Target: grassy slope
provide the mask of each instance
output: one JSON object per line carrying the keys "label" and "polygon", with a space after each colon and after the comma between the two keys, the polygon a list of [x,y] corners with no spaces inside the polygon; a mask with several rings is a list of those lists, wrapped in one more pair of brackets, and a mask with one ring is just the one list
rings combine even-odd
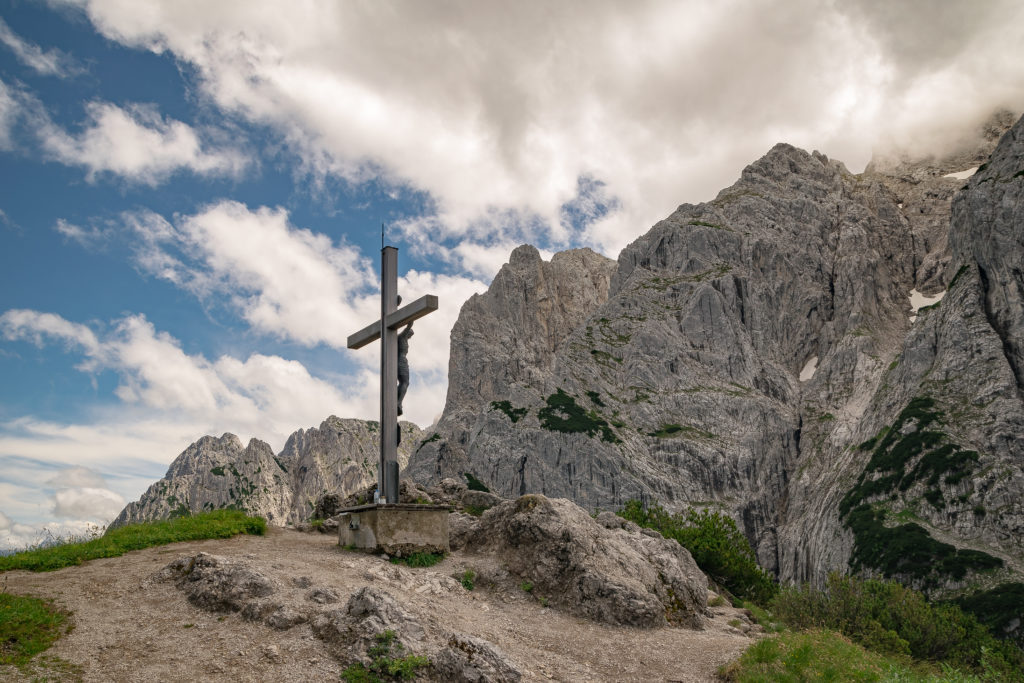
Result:
{"label": "grassy slope", "polygon": [[265,533],[267,523],[262,518],[248,517],[242,512],[234,510],[221,510],[192,516],[126,526],[112,530],[103,536],[86,542],[66,544],[31,550],[0,558],[0,572],[18,569],[34,571],[50,571],[81,564],[86,561],[94,559],[119,556],[129,551],[176,542],[214,538],[226,538],[242,533],[261,535]]}

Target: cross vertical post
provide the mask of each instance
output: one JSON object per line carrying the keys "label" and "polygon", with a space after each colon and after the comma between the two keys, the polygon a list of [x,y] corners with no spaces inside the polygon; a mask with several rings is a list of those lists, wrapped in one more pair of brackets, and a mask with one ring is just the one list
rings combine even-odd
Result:
{"label": "cross vertical post", "polygon": [[397,279],[397,262],[398,248],[391,246],[383,246],[381,252],[381,319],[347,338],[348,349],[359,349],[379,339],[381,343],[380,400],[380,450],[377,481],[378,498],[389,505],[398,503],[399,491],[397,447],[398,443],[397,398],[399,329],[438,309],[438,297],[434,295],[425,295],[398,310]]}
{"label": "cross vertical post", "polygon": [[388,463],[397,461],[397,397],[396,393],[397,379],[397,329],[388,326],[388,317],[397,309],[397,247],[386,246],[381,249],[381,314],[380,323],[381,359],[380,438],[380,452],[378,474],[378,490],[380,497],[393,504],[398,502],[398,491],[397,470],[392,476]]}

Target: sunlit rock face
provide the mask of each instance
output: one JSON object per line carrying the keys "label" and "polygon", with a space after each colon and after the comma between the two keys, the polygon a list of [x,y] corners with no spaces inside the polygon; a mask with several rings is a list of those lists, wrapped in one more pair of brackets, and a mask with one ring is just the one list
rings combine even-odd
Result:
{"label": "sunlit rock face", "polygon": [[[742,171],[740,179],[710,203],[683,206],[624,249],[613,267],[599,257],[568,251],[545,263],[532,247],[519,247],[486,292],[468,301],[452,334],[449,395],[443,416],[411,459],[407,472],[423,483],[469,474],[505,497],[531,493],[570,498],[590,510],[616,508],[632,497],[658,502],[673,510],[691,504],[723,508],[739,521],[763,565],[787,581],[820,581],[832,569],[892,576],[932,592],[969,589],[1022,568],[1021,495],[1024,490],[1022,391],[1024,300],[1020,264],[1024,263],[1022,125],[999,114],[975,145],[939,159],[877,159],[859,176],[823,155],[780,144]],[[879,545],[906,542],[940,567],[929,569],[888,556]],[[911,290],[937,299],[912,315]],[[975,166],[981,169],[964,179],[950,176]]]}

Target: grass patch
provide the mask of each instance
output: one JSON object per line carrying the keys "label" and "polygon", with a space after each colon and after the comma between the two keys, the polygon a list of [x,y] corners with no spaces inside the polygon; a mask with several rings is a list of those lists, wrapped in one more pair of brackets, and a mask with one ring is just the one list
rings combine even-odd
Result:
{"label": "grass patch", "polygon": [[778,589],[772,576],[757,565],[756,558],[747,540],[730,517],[715,511],[687,509],[686,513],[670,514],[656,503],[645,508],[640,501],[631,500],[616,514],[643,527],[654,529],[667,538],[672,538],[689,550],[698,566],[716,583],[738,597],[765,604],[774,596]]}
{"label": "grass patch", "polygon": [[368,667],[359,662],[349,667],[342,673],[342,679],[348,683],[380,683],[384,681],[397,681],[414,680],[419,670],[430,666],[430,662],[425,656],[411,655],[403,656],[404,646],[398,641],[396,632],[389,629],[375,636],[376,643],[366,650],[372,662]]}
{"label": "grass patch", "polygon": [[887,657],[868,651],[837,633],[825,630],[816,630],[802,633],[787,633],[758,641],[745,652],[738,661],[720,670],[722,679],[739,683],[827,681],[848,681],[875,682],[899,680],[922,680],[918,678],[903,678],[911,673],[906,665]]}
{"label": "grass patch", "polygon": [[72,630],[69,621],[70,613],[56,607],[51,601],[33,597],[9,594],[0,592],[0,665],[11,665],[23,667],[36,655],[46,650],[62,635]]}
{"label": "grass patch", "polygon": [[510,419],[512,423],[516,423],[528,413],[528,408],[513,408],[512,404],[506,400],[502,401],[493,401],[490,405],[492,410],[499,410],[505,414]]}
{"label": "grass patch", "polygon": [[534,585],[531,581],[526,580],[521,583],[520,587],[523,591],[529,593],[533,591]]}
{"label": "grass patch", "polygon": [[542,427],[549,430],[567,433],[585,433],[591,437],[599,434],[602,441],[613,443],[621,442],[606,420],[593,410],[587,411],[577,404],[574,398],[559,387],[556,393],[549,396],[546,400],[546,406],[538,411],[538,416]]}
{"label": "grass patch", "polygon": [[462,574],[459,580],[462,586],[468,591],[473,591],[475,587],[475,583],[476,573],[472,570],[467,569]]}
{"label": "grass patch", "polygon": [[394,557],[389,561],[393,564],[403,564],[412,568],[424,568],[433,566],[439,563],[446,557],[446,553],[415,552],[407,556],[401,557]]}
{"label": "grass patch", "polygon": [[605,407],[605,403],[601,400],[600,395],[598,392],[590,390],[585,392],[594,404],[600,407]]}
{"label": "grass patch", "polygon": [[125,526],[108,530],[104,536],[86,542],[70,543],[22,552],[0,558],[0,572],[17,569],[33,571],[51,571],[65,567],[79,565],[88,560],[120,556],[129,551],[176,542],[214,538],[227,538],[242,533],[262,535],[266,532],[266,521],[258,517],[250,517],[237,510],[218,510],[189,516]]}

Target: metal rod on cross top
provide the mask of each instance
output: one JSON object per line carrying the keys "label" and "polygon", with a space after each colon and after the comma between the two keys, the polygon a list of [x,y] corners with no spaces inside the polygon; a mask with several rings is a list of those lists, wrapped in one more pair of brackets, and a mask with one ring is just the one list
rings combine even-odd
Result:
{"label": "metal rod on cross top", "polygon": [[398,329],[438,309],[438,298],[434,295],[426,295],[398,310],[399,298],[397,292],[397,262],[398,248],[391,246],[383,246],[381,252],[381,318],[347,338],[348,349],[359,349],[377,340],[381,339],[380,430],[380,454],[378,466],[377,487],[379,502],[386,504],[399,503],[399,489],[397,451],[398,441]]}

